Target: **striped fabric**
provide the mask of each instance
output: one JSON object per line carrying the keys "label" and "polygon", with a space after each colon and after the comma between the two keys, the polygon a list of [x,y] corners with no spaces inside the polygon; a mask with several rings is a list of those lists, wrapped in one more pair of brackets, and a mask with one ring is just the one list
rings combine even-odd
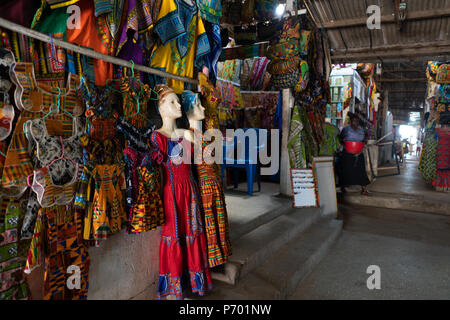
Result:
{"label": "striped fabric", "polygon": [[[17,79],[15,96],[16,106],[23,110],[18,119],[7,151],[1,183],[1,186],[10,190],[11,194],[20,195],[27,187],[26,180],[27,176],[33,173],[33,165],[28,150],[28,142],[23,129],[23,124],[29,120],[43,117],[51,108],[55,108],[58,104],[58,89],[39,82],[39,88],[34,76],[33,63],[19,63],[13,68]],[[60,106],[75,116],[80,116],[83,112],[82,104],[77,94],[77,89],[79,85],[79,79],[77,75],[69,74],[68,84],[68,88],[61,88],[60,102]],[[46,119],[46,124],[50,135],[56,135],[66,137],[72,135],[72,129],[73,121],[68,116],[61,113],[59,115],[56,112],[49,115]]]}
{"label": "striped fabric", "polygon": [[[208,164],[204,162],[195,166],[197,173],[199,190],[204,218],[204,226],[207,243],[207,249],[208,263],[210,268],[220,265],[228,261],[228,257],[231,256],[232,248],[229,236],[229,227],[224,194],[219,176],[219,168],[217,164]],[[207,144],[203,143],[203,149]]]}

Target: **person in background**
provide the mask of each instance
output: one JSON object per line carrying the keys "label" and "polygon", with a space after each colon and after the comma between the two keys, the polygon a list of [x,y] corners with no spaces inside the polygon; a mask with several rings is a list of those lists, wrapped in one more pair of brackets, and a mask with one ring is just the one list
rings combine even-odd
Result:
{"label": "person in background", "polygon": [[367,136],[364,130],[360,125],[359,118],[354,114],[349,112],[350,121],[350,125],[343,128],[340,135],[341,142],[344,146],[344,149],[339,159],[338,168],[339,184],[343,193],[345,193],[345,188],[352,185],[357,185],[361,186],[361,194],[368,196],[369,194],[367,186],[370,182],[367,175],[364,155],[362,151],[356,154],[346,150],[345,143],[346,141],[367,143]]}

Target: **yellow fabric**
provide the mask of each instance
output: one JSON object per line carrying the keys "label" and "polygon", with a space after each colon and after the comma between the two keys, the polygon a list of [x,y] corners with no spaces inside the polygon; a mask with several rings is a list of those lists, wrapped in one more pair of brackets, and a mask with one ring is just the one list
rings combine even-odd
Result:
{"label": "yellow fabric", "polygon": [[[188,30],[189,40],[188,50],[184,58],[181,59],[176,46],[176,39],[169,41],[164,45],[161,43],[155,46],[152,52],[152,57],[150,67],[155,68],[165,68],[164,71],[181,76],[192,78],[194,70],[194,65],[196,54],[198,37],[206,32],[202,21],[197,11],[197,13],[192,20]],[[167,0],[162,2],[160,11],[158,16],[158,20],[161,19],[175,10],[177,10],[177,6],[173,0]],[[167,85],[173,89],[177,94],[181,94],[184,89],[184,83],[181,81],[171,79],[167,79]]]}

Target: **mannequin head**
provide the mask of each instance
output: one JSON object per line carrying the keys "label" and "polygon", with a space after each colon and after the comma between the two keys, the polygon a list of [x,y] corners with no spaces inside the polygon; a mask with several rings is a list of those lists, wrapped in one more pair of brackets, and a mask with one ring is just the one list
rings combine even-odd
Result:
{"label": "mannequin head", "polygon": [[181,105],[180,105],[178,97],[173,89],[165,85],[156,85],[155,90],[159,96],[158,105],[158,109],[162,119],[176,119],[182,117]]}
{"label": "mannequin head", "polygon": [[184,90],[182,94],[182,103],[183,109],[184,109],[189,120],[202,121],[205,117],[205,109],[201,104],[198,94],[188,90]]}

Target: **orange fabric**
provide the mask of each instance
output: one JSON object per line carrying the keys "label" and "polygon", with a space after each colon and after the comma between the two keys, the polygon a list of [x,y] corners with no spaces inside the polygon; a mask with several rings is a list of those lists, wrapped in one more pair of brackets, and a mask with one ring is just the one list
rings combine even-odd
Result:
{"label": "orange fabric", "polygon": [[[108,55],[112,51],[113,42],[111,38],[107,36],[103,29],[105,25],[102,20],[105,17],[99,17],[97,22],[94,13],[94,2],[91,0],[81,0],[76,3],[81,8],[80,29],[67,29],[67,41],[73,43],[93,49],[98,52]],[[111,79],[113,76],[113,65],[102,60],[94,59],[95,77],[95,85],[106,85],[107,79]]]}

